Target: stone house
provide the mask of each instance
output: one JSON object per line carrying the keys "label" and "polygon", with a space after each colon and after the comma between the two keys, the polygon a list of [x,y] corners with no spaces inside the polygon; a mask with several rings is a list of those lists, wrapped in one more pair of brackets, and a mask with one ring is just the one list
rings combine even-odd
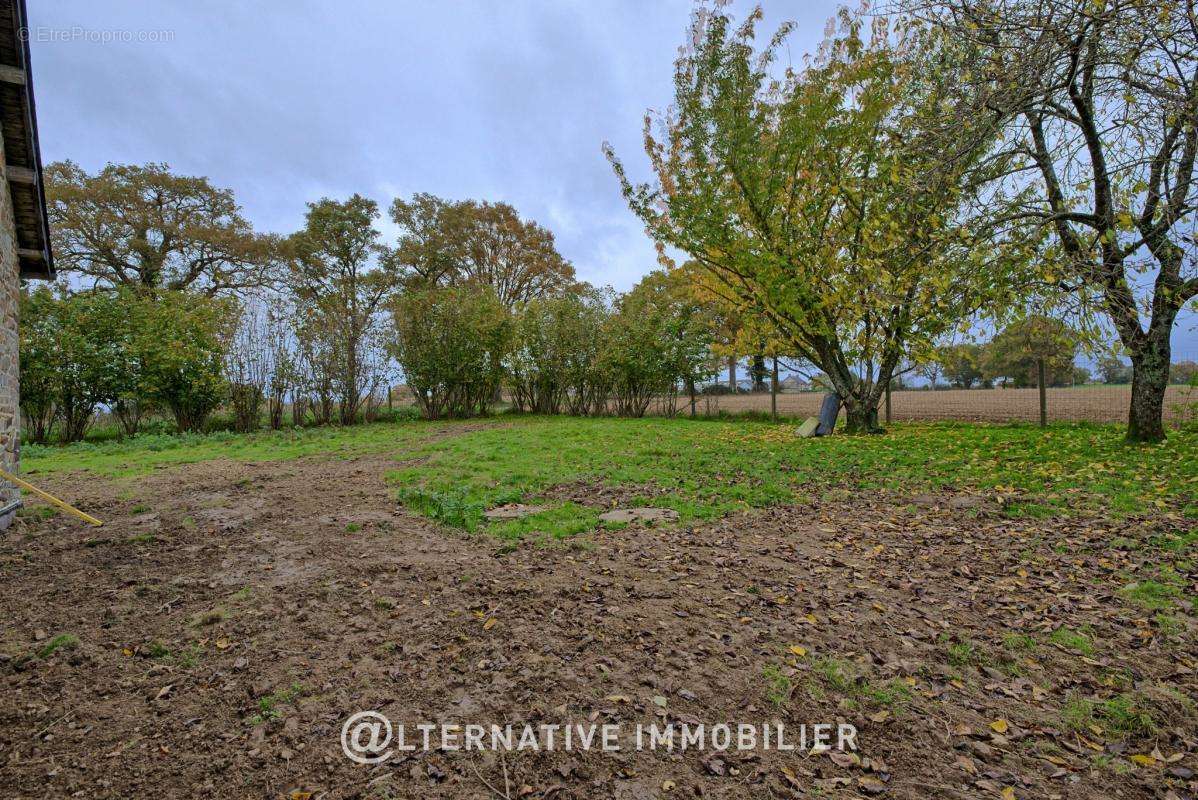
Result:
{"label": "stone house", "polygon": [[[28,44],[28,29],[25,0],[0,0],[0,162],[3,166],[3,180],[0,187],[0,467],[15,474],[19,466],[19,411],[18,326],[19,288],[21,279],[51,279],[54,274],[49,238]],[[20,503],[19,489],[0,480],[0,530],[8,527]]]}

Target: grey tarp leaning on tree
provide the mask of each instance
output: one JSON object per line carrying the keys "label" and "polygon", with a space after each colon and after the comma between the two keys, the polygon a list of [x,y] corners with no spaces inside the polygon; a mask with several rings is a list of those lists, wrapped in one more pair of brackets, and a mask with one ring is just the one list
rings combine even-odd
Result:
{"label": "grey tarp leaning on tree", "polygon": [[818,417],[819,424],[815,432],[816,436],[830,435],[834,429],[841,405],[841,398],[836,392],[827,392],[824,397]]}

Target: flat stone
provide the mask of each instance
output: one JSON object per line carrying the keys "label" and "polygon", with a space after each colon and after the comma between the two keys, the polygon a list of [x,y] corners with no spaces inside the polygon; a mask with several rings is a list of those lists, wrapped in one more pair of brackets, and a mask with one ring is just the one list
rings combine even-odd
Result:
{"label": "flat stone", "polygon": [[489,520],[517,519],[544,511],[549,509],[547,506],[543,506],[520,504],[513,503],[495,507],[485,511],[484,516]]}
{"label": "flat stone", "polygon": [[948,504],[949,507],[956,510],[967,510],[981,508],[986,504],[986,497],[975,495],[956,495],[949,499]]}
{"label": "flat stone", "polygon": [[669,522],[676,521],[679,517],[678,512],[672,509],[647,507],[638,507],[625,509],[616,509],[600,515],[599,520],[607,522],[625,523],[642,522]]}
{"label": "flat stone", "polygon": [[815,436],[819,425],[819,420],[815,417],[808,417],[796,430],[796,436],[803,438],[811,438]]}

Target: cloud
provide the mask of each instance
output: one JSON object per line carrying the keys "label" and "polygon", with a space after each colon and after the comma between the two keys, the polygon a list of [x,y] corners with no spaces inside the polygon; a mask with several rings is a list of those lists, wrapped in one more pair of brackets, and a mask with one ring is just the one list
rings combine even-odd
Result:
{"label": "cloud", "polygon": [[[503,200],[555,231],[560,248],[586,280],[625,289],[656,264],[654,248],[626,206],[599,146],[609,140],[635,180],[649,177],[641,142],[641,120],[646,108],[666,108],[672,96],[673,61],[684,38],[692,4],[687,0],[558,0],[554,2],[466,0],[444,3],[315,2],[265,3],[146,3],[141,0],[59,0],[31,5],[34,67],[43,155],[47,161],[70,157],[93,171],[107,162],[165,161],[183,173],[208,175],[216,184],[232,188],[257,228],[285,233],[301,225],[306,201],[361,192],[387,207],[393,197],[423,190],[449,198]],[[796,63],[818,44],[839,0],[769,3],[759,31],[770,32],[786,17],[798,23],[785,57]],[[91,42],[68,36],[38,41],[38,30],[167,32],[156,41]],[[1198,348],[1193,315],[1183,322],[1192,353]],[[734,6],[741,18],[750,5],[742,0]]]}

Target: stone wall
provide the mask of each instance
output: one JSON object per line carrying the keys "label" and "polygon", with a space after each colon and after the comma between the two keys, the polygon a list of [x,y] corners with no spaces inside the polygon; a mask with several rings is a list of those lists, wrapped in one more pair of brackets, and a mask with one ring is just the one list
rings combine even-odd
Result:
{"label": "stone wall", "polygon": [[[19,413],[18,329],[19,269],[14,215],[7,180],[0,178],[0,464],[4,469],[15,473],[18,467],[20,418]],[[0,479],[0,510],[19,497],[18,490]],[[0,514],[0,530],[7,528],[14,514]],[[0,140],[0,166],[5,163],[2,140]]]}

